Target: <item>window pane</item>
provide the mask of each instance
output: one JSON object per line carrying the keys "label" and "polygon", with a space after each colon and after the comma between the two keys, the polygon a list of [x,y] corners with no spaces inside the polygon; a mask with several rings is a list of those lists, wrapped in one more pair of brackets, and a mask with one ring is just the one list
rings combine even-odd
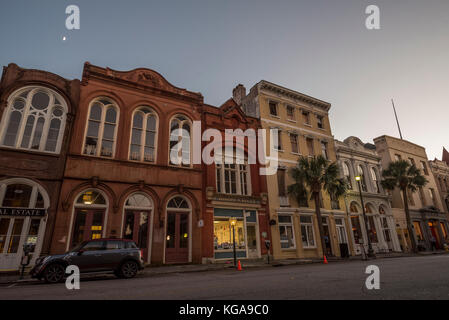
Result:
{"label": "window pane", "polygon": [[7,253],[17,253],[20,241],[23,226],[24,222],[24,219],[20,219],[16,218],[14,221],[14,223],[11,235],[8,249]]}
{"label": "window pane", "polygon": [[179,247],[182,248],[187,248],[188,246],[188,241],[189,237],[188,232],[188,215],[184,214],[181,214],[180,217],[180,240]]}
{"label": "window pane", "polygon": [[144,161],[149,162],[154,162],[155,160],[155,152],[153,148],[145,147],[144,150]]}
{"label": "window pane", "polygon": [[99,122],[93,121],[89,121],[88,126],[87,136],[90,137],[94,138],[98,138],[99,124],[100,126]]}
{"label": "window pane", "polygon": [[9,185],[6,190],[3,202],[3,207],[7,207],[28,208],[30,204],[30,199],[33,187],[21,184],[16,184],[14,185]]}
{"label": "window pane", "polygon": [[29,143],[31,138],[32,132],[34,125],[35,121],[35,117],[33,115],[29,115],[31,116],[28,116],[24,132],[21,145],[22,148],[29,148]]}
{"label": "window pane", "polygon": [[34,132],[34,136],[32,142],[31,149],[35,149],[35,150],[39,149],[42,135],[43,128],[45,121],[45,119],[41,117],[37,120],[36,126]]}
{"label": "window pane", "polygon": [[137,128],[142,129],[143,127],[143,118],[141,113],[139,112],[138,112],[134,115],[133,124],[133,128]]}
{"label": "window pane", "polygon": [[9,218],[0,218],[0,254],[3,252],[5,245],[7,235],[9,226],[11,219]]}
{"label": "window pane", "polygon": [[126,214],[125,219],[124,230],[123,234],[125,239],[130,239],[132,240],[134,236],[134,212],[130,211],[127,211]]}
{"label": "window pane", "polygon": [[154,144],[155,140],[155,133],[153,132],[148,132],[147,130],[146,135],[146,142],[145,144],[146,146],[154,148],[155,142]]}
{"label": "window pane", "polygon": [[48,107],[50,99],[48,95],[46,93],[42,92],[38,92],[33,96],[32,101],[32,105],[35,109],[42,110]]}
{"label": "window pane", "polygon": [[91,229],[91,238],[92,240],[96,239],[100,239],[102,236],[103,213],[102,211],[101,211],[96,211],[93,213],[93,217]]}
{"label": "window pane", "polygon": [[73,236],[72,241],[72,247],[74,247],[82,242],[84,237],[85,225],[86,221],[87,211],[85,210],[78,210],[76,213],[75,223]]}
{"label": "window pane", "polygon": [[155,131],[156,129],[156,118],[153,116],[148,116],[147,123],[147,130]]}
{"label": "window pane", "polygon": [[91,109],[90,118],[91,120],[95,120],[100,121],[101,119],[102,112],[102,108],[100,104],[99,103],[95,103],[92,107]]}
{"label": "window pane", "polygon": [[166,244],[166,248],[175,248],[175,225],[176,215],[174,214],[170,214],[170,212],[167,216],[167,229]]}
{"label": "window pane", "polygon": [[22,116],[20,112],[16,111],[14,111],[13,113],[12,111],[10,118],[7,131],[6,132],[3,144],[6,146],[15,146],[17,135],[18,130],[21,120]]}
{"label": "window pane", "polygon": [[109,108],[106,113],[106,117],[105,121],[109,123],[116,123],[116,118],[117,114],[114,108]]}
{"label": "window pane", "polygon": [[50,124],[50,126],[47,139],[47,143],[45,149],[47,151],[55,151],[58,139],[61,121],[58,119],[53,119]]}
{"label": "window pane", "polygon": [[139,228],[138,243],[139,248],[143,249],[147,248],[148,244],[148,213],[146,212],[140,212]]}
{"label": "window pane", "polygon": [[114,140],[115,125],[109,124],[105,124],[104,127],[103,139],[112,140]]}
{"label": "window pane", "polygon": [[102,156],[108,157],[112,157],[113,143],[112,141],[103,140],[102,142],[101,155]]}

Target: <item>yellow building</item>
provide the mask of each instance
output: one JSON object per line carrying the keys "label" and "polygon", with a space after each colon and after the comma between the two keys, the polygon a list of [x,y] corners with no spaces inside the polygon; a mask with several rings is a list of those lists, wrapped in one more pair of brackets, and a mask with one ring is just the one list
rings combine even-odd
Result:
{"label": "yellow building", "polygon": [[[274,259],[303,258],[321,258],[323,254],[320,238],[317,218],[315,213],[314,202],[309,199],[303,199],[300,204],[292,197],[287,194],[287,187],[294,183],[289,173],[289,168],[294,167],[301,156],[308,156],[323,155],[332,161],[336,161],[334,146],[334,139],[332,135],[328,114],[331,104],[263,80],[255,85],[248,94],[241,84],[234,89],[234,100],[241,105],[246,114],[260,118],[263,129],[280,129],[279,140],[275,145],[278,150],[279,168],[276,175],[267,176],[269,198],[271,233]],[[321,210],[325,234],[326,246],[325,254],[329,256],[341,256],[341,248],[349,253],[353,252],[352,244],[350,240],[348,222],[343,198],[332,202],[329,195],[323,191]]]}

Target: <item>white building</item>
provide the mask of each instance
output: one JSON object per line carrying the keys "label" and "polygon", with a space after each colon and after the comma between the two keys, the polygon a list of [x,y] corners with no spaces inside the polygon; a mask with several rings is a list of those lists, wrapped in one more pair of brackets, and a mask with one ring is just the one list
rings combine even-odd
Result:
{"label": "white building", "polygon": [[[371,144],[366,144],[356,137],[350,137],[341,142],[335,139],[335,146],[338,162],[340,166],[341,173],[346,179],[349,185],[349,189],[345,198],[346,205],[354,248],[356,254],[362,254],[362,244],[366,253],[368,250],[368,235],[369,234],[374,252],[377,253],[400,252],[401,250],[396,231],[395,224],[388,195],[381,185],[381,157],[377,154],[375,146]],[[362,193],[368,225],[368,233],[366,231],[360,195],[360,190]],[[358,183],[355,179],[356,175],[361,177],[360,183],[362,191],[359,188]]]}

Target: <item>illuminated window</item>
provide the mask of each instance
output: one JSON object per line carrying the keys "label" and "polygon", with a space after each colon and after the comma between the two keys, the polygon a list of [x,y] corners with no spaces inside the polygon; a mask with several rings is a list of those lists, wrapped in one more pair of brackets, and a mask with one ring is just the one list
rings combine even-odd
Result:
{"label": "illuminated window", "polygon": [[[229,217],[214,217],[214,245],[215,251],[224,251],[228,250],[232,251],[234,242],[232,226]],[[243,218],[237,218],[235,228],[235,236],[236,250],[246,250],[244,228],[244,223]]]}
{"label": "illuminated window", "polygon": [[423,241],[424,239],[422,231],[420,222],[418,221],[413,221],[413,224],[416,236],[417,236],[418,241]]}

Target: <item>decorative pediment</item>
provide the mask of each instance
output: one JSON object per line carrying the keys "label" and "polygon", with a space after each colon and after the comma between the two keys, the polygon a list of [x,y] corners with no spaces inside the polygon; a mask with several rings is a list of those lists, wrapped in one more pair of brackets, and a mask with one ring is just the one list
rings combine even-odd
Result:
{"label": "decorative pediment", "polygon": [[93,76],[122,82],[124,84],[140,87],[155,89],[201,101],[203,101],[203,96],[199,93],[192,92],[185,89],[176,87],[170,83],[159,73],[153,70],[145,68],[140,68],[129,71],[117,71],[110,68],[103,68],[86,63],[85,66],[83,76],[83,80],[87,80]]}

